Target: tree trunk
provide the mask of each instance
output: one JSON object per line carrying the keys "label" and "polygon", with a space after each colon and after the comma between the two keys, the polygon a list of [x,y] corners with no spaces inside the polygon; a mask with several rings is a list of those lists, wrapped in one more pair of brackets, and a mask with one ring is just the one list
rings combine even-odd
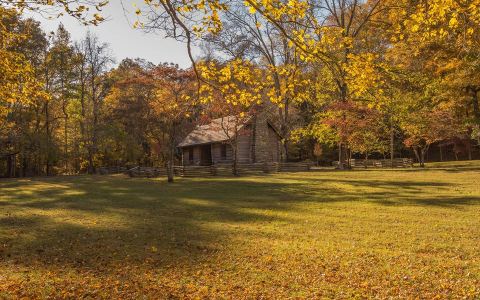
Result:
{"label": "tree trunk", "polygon": [[7,175],[6,173],[7,178],[12,178],[13,176],[13,167],[14,169],[12,155],[11,155],[7,157]]}
{"label": "tree trunk", "polygon": [[285,161],[289,161],[289,134],[290,136],[289,127],[289,102],[288,97],[285,101],[284,106],[285,104],[284,111],[284,118],[283,133],[282,131],[284,141],[285,157]]}
{"label": "tree trunk", "polygon": [[17,177],[16,167],[17,165],[17,155],[15,155],[17,154],[13,155],[12,162],[12,177]]}
{"label": "tree trunk", "polygon": [[394,153],[394,144],[395,134],[393,125],[391,125],[390,132],[390,159],[393,167]]}
{"label": "tree trunk", "polygon": [[421,150],[421,160],[420,165],[423,169],[425,166],[425,154],[427,153],[427,149],[423,148]]}
{"label": "tree trunk", "polygon": [[468,160],[472,160],[472,144],[471,140],[466,140],[465,145],[467,151],[468,159]]}
{"label": "tree trunk", "polygon": [[347,165],[349,169],[351,168],[352,152],[350,148],[347,148],[347,154],[348,152],[347,161]]}
{"label": "tree trunk", "polygon": [[68,116],[69,115],[65,114],[64,134],[64,172],[66,173],[68,169]]}
{"label": "tree trunk", "polygon": [[91,98],[93,106],[92,109],[93,118],[92,125],[92,132],[90,149],[89,154],[89,173],[91,174],[95,173],[95,169],[94,159],[97,153],[98,149],[98,135],[99,105],[97,95],[97,90],[96,81],[97,77],[96,74],[92,74],[90,79],[91,91]]}
{"label": "tree trunk", "polygon": [[343,170],[344,168],[343,150],[343,146],[341,142],[338,145],[339,161],[338,169]]}
{"label": "tree trunk", "polygon": [[67,173],[68,167],[68,122],[69,116],[67,110],[67,100],[65,86],[65,81],[64,83],[65,76],[63,72],[61,72],[61,80],[62,102],[62,111],[64,115],[64,173]]}
{"label": "tree trunk", "polygon": [[94,169],[93,154],[91,148],[89,148],[88,153],[88,174],[94,174]]}
{"label": "tree trunk", "polygon": [[[289,130],[288,126],[289,122],[289,101],[287,96],[284,102],[284,108],[278,108],[279,115],[281,124],[280,125],[280,131],[283,139],[284,139],[283,143],[284,153],[285,154],[284,161],[288,161],[289,156],[288,139]],[[279,74],[275,71],[273,75],[274,81],[274,85],[277,96],[281,96],[281,85],[280,81]]]}
{"label": "tree trunk", "polygon": [[232,146],[233,156],[232,170],[232,174],[235,176],[238,176],[237,163],[237,142],[234,142]]}
{"label": "tree trunk", "polygon": [[420,167],[423,167],[421,158],[419,154],[418,149],[419,148],[415,147],[413,149],[415,156],[417,160],[420,165]]}
{"label": "tree trunk", "polygon": [[439,145],[440,160],[442,163],[443,161],[443,148],[442,150],[443,147]]}
{"label": "tree trunk", "polygon": [[173,157],[172,155],[167,163],[167,180],[169,183],[173,183],[174,181],[174,168]]}
{"label": "tree trunk", "polygon": [[97,104],[94,103],[93,108],[93,113],[92,134],[91,145],[89,161],[89,167],[91,174],[95,173],[96,166],[95,168],[95,166],[94,159],[97,153],[98,149],[98,108]]}
{"label": "tree trunk", "polygon": [[[80,114],[81,112],[80,123],[80,135],[81,143],[78,147],[78,153],[80,157],[81,155],[83,160],[83,158],[82,152],[80,149],[81,145],[84,149],[86,146],[87,140],[85,124],[86,118],[86,102],[85,104],[86,96],[86,86],[85,67],[85,63],[83,60],[79,70],[80,82],[80,101],[81,107]],[[81,171],[79,167],[77,171]],[[87,152],[89,152],[88,148],[87,147]],[[88,172],[91,170],[87,170]]]}
{"label": "tree trunk", "polygon": [[21,168],[22,172],[21,176],[24,177],[28,176],[27,175],[27,158],[25,153],[23,149],[22,152],[22,166]]}
{"label": "tree trunk", "polygon": [[45,117],[46,139],[46,155],[47,153],[46,162],[46,175],[49,176],[50,176],[50,129],[49,107],[49,105],[48,100],[45,104]]}
{"label": "tree trunk", "polygon": [[471,94],[472,100],[473,112],[477,123],[480,123],[480,106],[478,97],[478,93],[480,90],[480,88],[472,86],[468,86],[470,87],[467,87],[467,92]]}

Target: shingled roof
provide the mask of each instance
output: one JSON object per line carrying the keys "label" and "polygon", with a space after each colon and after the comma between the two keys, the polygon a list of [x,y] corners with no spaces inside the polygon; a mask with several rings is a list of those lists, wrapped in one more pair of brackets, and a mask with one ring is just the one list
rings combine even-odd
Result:
{"label": "shingled roof", "polygon": [[[228,136],[233,136],[235,128],[235,119],[232,115],[227,117],[225,117],[212,120],[209,124],[197,126],[193,131],[189,133],[185,139],[177,146],[181,148],[197,145],[209,144],[227,141],[229,138]],[[229,135],[227,135],[225,131],[227,128]],[[244,126],[239,126],[238,130],[239,130]]]}

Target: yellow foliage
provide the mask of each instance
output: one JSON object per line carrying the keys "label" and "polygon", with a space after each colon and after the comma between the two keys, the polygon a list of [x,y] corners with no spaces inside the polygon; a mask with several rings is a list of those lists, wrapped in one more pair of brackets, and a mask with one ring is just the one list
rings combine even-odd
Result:
{"label": "yellow foliage", "polygon": [[8,29],[5,23],[7,19],[16,15],[18,13],[14,10],[11,10],[0,7],[0,86],[0,118],[2,125],[7,124],[3,120],[8,114],[14,106],[23,105],[27,105],[35,98],[43,98],[48,99],[48,95],[44,92],[43,87],[36,79],[33,68],[26,58],[24,54],[13,50],[20,42],[28,38],[28,36]]}

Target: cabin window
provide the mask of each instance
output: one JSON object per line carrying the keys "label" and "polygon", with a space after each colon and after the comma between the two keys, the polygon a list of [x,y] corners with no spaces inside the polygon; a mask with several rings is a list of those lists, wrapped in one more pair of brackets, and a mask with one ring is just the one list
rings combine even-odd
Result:
{"label": "cabin window", "polygon": [[193,147],[192,147],[188,149],[188,159],[189,161],[193,161],[194,159],[194,151]]}
{"label": "cabin window", "polygon": [[226,160],[227,156],[227,146],[226,144],[222,144],[221,147],[221,158],[222,160]]}

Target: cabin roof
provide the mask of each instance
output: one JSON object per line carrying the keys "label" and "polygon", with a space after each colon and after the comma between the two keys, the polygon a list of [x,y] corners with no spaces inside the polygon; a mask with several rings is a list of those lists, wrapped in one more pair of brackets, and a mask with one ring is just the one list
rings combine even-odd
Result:
{"label": "cabin roof", "polygon": [[[235,120],[234,116],[228,116],[221,118],[213,119],[209,124],[201,125],[197,125],[195,129],[187,135],[183,141],[177,146],[181,148],[197,145],[216,143],[226,141],[230,138],[227,136],[233,136],[235,132]],[[244,124],[239,126],[238,130],[242,129]]]}

